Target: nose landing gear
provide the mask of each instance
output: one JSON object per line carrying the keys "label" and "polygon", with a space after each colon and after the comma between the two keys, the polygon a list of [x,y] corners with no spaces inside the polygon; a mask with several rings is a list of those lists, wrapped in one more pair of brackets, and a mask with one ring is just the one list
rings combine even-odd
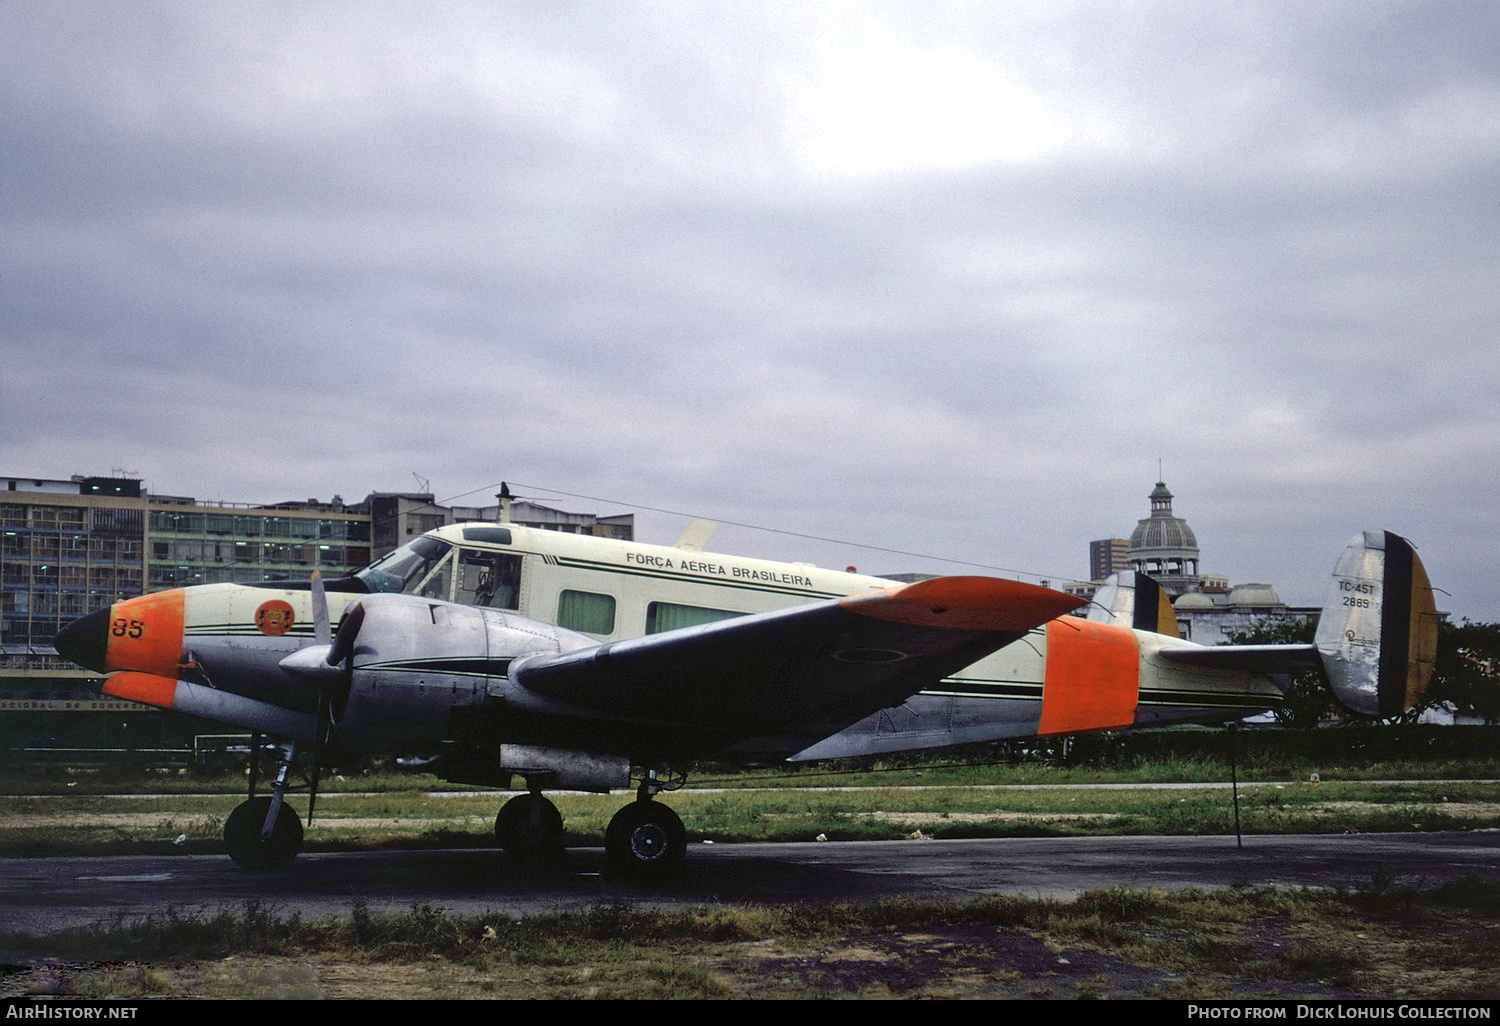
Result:
{"label": "nose landing gear", "polygon": [[231,859],[243,869],[258,870],[279,868],[291,862],[303,847],[303,825],[295,811],[284,802],[297,749],[294,743],[279,745],[279,767],[270,796],[254,796],[253,791],[258,770],[259,740],[257,736],[253,749],[251,783],[252,795],[232,811],[224,826],[224,841]]}

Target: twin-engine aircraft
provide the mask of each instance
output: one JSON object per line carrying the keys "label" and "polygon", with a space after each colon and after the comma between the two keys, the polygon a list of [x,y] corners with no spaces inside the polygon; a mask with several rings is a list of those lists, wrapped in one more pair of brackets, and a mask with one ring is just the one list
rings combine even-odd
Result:
{"label": "twin-engine aircraft", "polygon": [[1360,716],[1392,716],[1421,701],[1433,665],[1437,617],[1425,571],[1410,542],[1386,531],[1357,534],[1339,559],[1313,645],[1202,647],[1178,639],[1170,605],[1144,574],[1113,581],[1085,619],[1066,615],[1083,601],[1046,588],[981,576],[940,577],[909,584],[791,564],[553,532],[500,523],[448,525],[418,538],[346,579],[257,585],[215,584],[160,592],[114,603],[67,626],[55,641],[62,656],[105,675],[104,694],[215,720],[279,740],[280,763],[269,795],[250,794],[225,823],[227,851],[245,869],[283,866],[301,849],[303,824],[285,800],[298,751],[311,752],[310,819],[324,750],[366,754],[441,753],[434,768],[449,781],[505,787],[518,775],[529,789],[500,808],[494,828],[499,844],[518,860],[542,860],[563,850],[563,820],[544,789],[626,789],[640,767],[636,799],[616,813],[605,835],[608,859],[622,869],[652,869],[677,863],[686,849],[685,826],[656,795],[682,784],[681,768],[699,759],[764,765],[1065,733],[1241,718],[1277,705],[1287,674],[1321,666],[1339,703]]}

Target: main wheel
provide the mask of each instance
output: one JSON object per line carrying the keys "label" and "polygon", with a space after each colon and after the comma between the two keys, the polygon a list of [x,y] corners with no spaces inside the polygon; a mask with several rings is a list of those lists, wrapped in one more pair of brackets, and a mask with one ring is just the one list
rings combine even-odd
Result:
{"label": "main wheel", "polygon": [[261,834],[273,800],[269,797],[257,797],[242,802],[232,811],[225,824],[224,841],[230,857],[241,868],[251,870],[278,868],[291,862],[303,848],[303,826],[295,811],[282,803],[269,838],[262,840]]}
{"label": "main wheel", "polygon": [[563,852],[563,821],[560,813],[550,800],[539,794],[524,794],[511,799],[498,812],[495,823],[495,834],[498,842],[511,858],[524,863],[534,864],[558,858]]}
{"label": "main wheel", "polygon": [[673,810],[659,802],[638,800],[622,808],[612,819],[606,831],[606,855],[613,868],[628,872],[660,872],[678,864],[684,855],[686,847],[686,832],[681,820]]}

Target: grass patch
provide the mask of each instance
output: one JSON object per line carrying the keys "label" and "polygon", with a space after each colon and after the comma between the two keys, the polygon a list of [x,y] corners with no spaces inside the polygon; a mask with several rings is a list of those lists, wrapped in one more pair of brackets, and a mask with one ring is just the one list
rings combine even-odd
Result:
{"label": "grass patch", "polygon": [[[1234,830],[1228,790],[1041,788],[1010,792],[981,787],[948,786],[918,789],[678,791],[664,799],[684,818],[692,842],[851,840],[899,839],[917,834],[939,838],[1145,834],[1162,835],[1226,834]],[[102,796],[74,795],[0,799],[0,854],[33,857],[70,854],[219,853],[223,822],[240,798],[226,795]],[[1241,821],[1245,832],[1255,834],[1366,831],[1461,830],[1500,827],[1500,798],[1491,784],[1418,781],[1396,785],[1344,781],[1251,787],[1241,792]],[[306,831],[308,850],[493,846],[493,818],[504,797],[488,793],[385,792],[369,794],[331,793],[319,799],[317,821]],[[620,795],[555,795],[571,845],[601,845],[607,823],[623,802]],[[299,796],[293,806],[306,809]]]}
{"label": "grass patch", "polygon": [[[712,763],[690,767],[692,788],[785,788],[826,786],[993,785],[1192,782],[1224,781],[1230,775],[1230,738],[1221,730],[1179,728],[1078,736],[1074,738],[968,746],[946,750],[745,771]],[[1500,779],[1495,727],[1349,727],[1317,731],[1277,730],[1241,731],[1236,741],[1238,774],[1244,781],[1307,780],[1313,773],[1346,780]],[[124,765],[114,764],[23,766],[14,763],[0,769],[0,795],[87,793],[237,794],[245,789],[246,764],[212,769]],[[396,772],[387,760],[326,775],[322,786],[328,793],[426,791],[462,788],[425,773]]]}
{"label": "grass patch", "polygon": [[1500,884],[1475,880],[1395,896],[1387,882],[1373,879],[1368,887],[1346,892],[1247,888],[1169,893],[1114,888],[1090,892],[1069,903],[1002,895],[968,902],[898,900],[828,906],[716,906],[666,912],[621,903],[520,918],[498,913],[462,917],[420,904],[402,913],[373,913],[358,903],[344,916],[308,919],[253,901],[238,909],[123,920],[45,938],[0,933],[0,948],[34,964],[0,978],[0,997],[39,991],[93,997],[605,997],[628,998],[841,997],[1193,997],[1500,998],[1492,968],[1500,951]]}

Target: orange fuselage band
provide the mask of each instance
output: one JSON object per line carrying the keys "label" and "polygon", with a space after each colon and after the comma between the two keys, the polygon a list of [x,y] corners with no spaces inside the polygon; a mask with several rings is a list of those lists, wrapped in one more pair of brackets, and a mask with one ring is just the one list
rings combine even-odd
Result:
{"label": "orange fuselage band", "polygon": [[106,695],[168,710],[173,706],[177,684],[175,680],[153,674],[127,671],[110,674],[106,679],[101,691]]}
{"label": "orange fuselage band", "polygon": [[1139,645],[1133,630],[1067,617],[1048,623],[1043,698],[1038,733],[1042,735],[1131,726],[1134,720],[1139,690]]}
{"label": "orange fuselage band", "polygon": [[111,607],[106,662],[107,669],[137,671],[175,679],[181,659],[184,633],[184,593],[181,588],[117,602]]}

